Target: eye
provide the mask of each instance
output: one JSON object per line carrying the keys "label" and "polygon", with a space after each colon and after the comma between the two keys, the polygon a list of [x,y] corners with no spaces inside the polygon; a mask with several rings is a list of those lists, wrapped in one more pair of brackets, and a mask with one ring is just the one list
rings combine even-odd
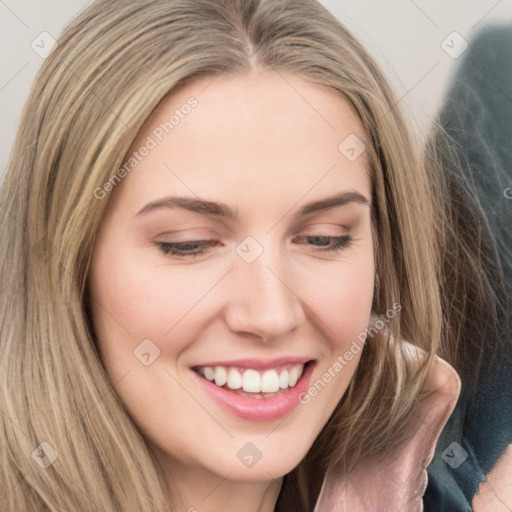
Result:
{"label": "eye", "polygon": [[[165,254],[180,257],[195,257],[200,256],[211,250],[219,242],[208,240],[200,240],[196,241],[172,242],[161,242],[157,243],[158,248]],[[306,240],[308,245],[316,247],[312,252],[331,252],[340,251],[347,248],[351,245],[352,239],[349,235],[339,236],[312,235],[308,236],[298,237],[299,240]]]}
{"label": "eye", "polygon": [[164,254],[184,257],[188,256],[190,257],[199,256],[205,253],[214,246],[218,242],[201,240],[201,241],[172,242],[161,242],[157,244],[159,248]]}
{"label": "eye", "polygon": [[339,236],[312,235],[308,236],[299,237],[299,239],[306,240],[308,244],[318,247],[312,251],[316,252],[323,252],[340,251],[349,247],[350,247],[353,238],[347,235]]}

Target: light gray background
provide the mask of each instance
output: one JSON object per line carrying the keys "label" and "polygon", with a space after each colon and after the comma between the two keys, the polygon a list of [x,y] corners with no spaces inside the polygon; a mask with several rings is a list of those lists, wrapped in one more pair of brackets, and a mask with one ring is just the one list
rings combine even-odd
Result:
{"label": "light gray background", "polygon": [[[416,130],[422,134],[427,128],[429,121],[435,113],[458,60],[448,55],[441,45],[454,30],[471,43],[471,35],[486,25],[512,21],[512,0],[321,0],[340,20],[358,36],[384,68],[402,100],[401,104],[406,108]],[[0,85],[0,180],[5,170],[22,108],[35,75],[44,60],[31,48],[32,42],[43,32],[47,32],[57,39],[65,24],[88,4],[88,0],[0,0],[0,60],[1,64]]]}

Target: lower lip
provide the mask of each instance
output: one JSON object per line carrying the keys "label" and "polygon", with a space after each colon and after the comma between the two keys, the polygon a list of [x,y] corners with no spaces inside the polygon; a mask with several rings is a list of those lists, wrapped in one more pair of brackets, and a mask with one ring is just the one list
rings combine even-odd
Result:
{"label": "lower lip", "polygon": [[192,371],[210,397],[222,407],[234,415],[243,419],[255,422],[262,422],[276,420],[288,415],[292,410],[300,404],[299,396],[306,391],[314,365],[314,362],[309,362],[304,369],[303,373],[295,386],[291,388],[287,391],[277,396],[269,398],[251,398],[238,395],[214,384],[198,374]]}

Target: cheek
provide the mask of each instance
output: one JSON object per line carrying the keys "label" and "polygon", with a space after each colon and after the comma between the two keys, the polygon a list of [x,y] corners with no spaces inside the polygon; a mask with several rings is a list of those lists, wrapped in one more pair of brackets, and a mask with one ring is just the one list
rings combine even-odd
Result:
{"label": "cheek", "polygon": [[[135,355],[144,347],[150,347],[151,356],[158,355],[155,366],[165,363],[174,368],[180,357],[199,336],[215,315],[215,309],[219,303],[215,288],[225,272],[226,268],[211,268],[215,265],[203,266],[169,265],[165,264],[148,264],[148,257],[140,257],[141,251],[118,251],[112,246],[100,252],[92,265],[89,279],[94,328],[103,362],[114,381],[120,378],[127,372],[141,371],[141,364]],[[147,343],[148,338],[154,345]]]}
{"label": "cheek", "polygon": [[307,302],[315,316],[319,319],[319,324],[325,326],[324,331],[329,341],[332,350],[344,350],[345,345],[358,336],[368,325],[373,298],[374,284],[374,268],[373,251],[360,251],[349,256],[346,261],[337,262],[332,268],[328,268],[316,273],[314,277],[307,280],[308,284],[303,286],[302,296],[307,297]]}
{"label": "cheek", "polygon": [[308,302],[311,306],[310,317],[316,318],[315,323],[322,329],[325,342],[322,346],[319,362],[309,386],[299,399],[309,413],[303,422],[316,436],[326,423],[349,386],[362,354],[366,332],[369,322],[373,297],[374,281],[373,251],[359,252],[356,258],[349,257],[343,264],[337,264],[336,269],[316,274],[314,280],[315,286],[304,287],[302,293],[309,298]]}
{"label": "cheek", "polygon": [[114,324],[133,340],[142,339],[151,335],[161,339],[192,308],[208,289],[208,275],[201,278],[196,274],[179,266],[167,266],[163,265],[149,266],[136,255],[135,257],[99,258],[91,272],[90,281],[91,294],[95,300],[92,305],[95,312],[95,324],[99,330]]}
{"label": "cheek", "polygon": [[[163,402],[167,410],[178,411],[188,418],[202,412],[183,387],[172,377],[177,375],[175,365],[178,357],[189,345],[200,325],[193,309],[199,297],[203,296],[210,286],[206,275],[201,279],[192,279],[189,274],[178,267],[148,267],[134,259],[124,258],[111,247],[108,258],[98,257],[92,266],[89,280],[94,326],[103,363],[111,380],[127,411],[142,432],[155,442],[163,432],[169,431],[169,419],[162,410]],[[174,454],[181,453],[182,448],[177,444],[170,443]],[[185,428],[183,432],[175,432],[176,438],[183,439],[187,437]],[[144,353],[149,353],[149,365],[144,364]]]}

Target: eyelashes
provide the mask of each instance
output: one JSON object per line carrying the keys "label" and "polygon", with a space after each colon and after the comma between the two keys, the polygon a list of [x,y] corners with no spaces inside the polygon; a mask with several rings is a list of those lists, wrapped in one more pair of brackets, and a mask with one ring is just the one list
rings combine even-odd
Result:
{"label": "eyelashes", "polygon": [[[199,256],[211,251],[219,243],[211,240],[200,240],[196,241],[174,242],[159,242],[156,244],[163,254],[179,257],[187,257],[191,258]],[[306,243],[315,247],[312,252],[328,253],[333,252],[339,252],[350,247],[353,238],[348,235],[338,236],[331,236],[316,235],[312,236],[303,236],[298,239],[309,241]]]}
{"label": "eyelashes", "polygon": [[326,236],[316,235],[314,236],[306,236],[301,238],[308,240],[312,240],[320,243],[314,247],[319,247],[319,249],[314,249],[317,251],[322,251],[326,252],[333,251],[337,251],[348,248],[351,245],[352,239],[349,235],[339,236]]}
{"label": "eyelashes", "polygon": [[161,242],[157,244],[160,249],[164,254],[168,254],[176,256],[199,256],[203,254],[213,247],[218,242],[208,241],[188,241],[186,242],[177,242],[173,243],[169,242]]}

